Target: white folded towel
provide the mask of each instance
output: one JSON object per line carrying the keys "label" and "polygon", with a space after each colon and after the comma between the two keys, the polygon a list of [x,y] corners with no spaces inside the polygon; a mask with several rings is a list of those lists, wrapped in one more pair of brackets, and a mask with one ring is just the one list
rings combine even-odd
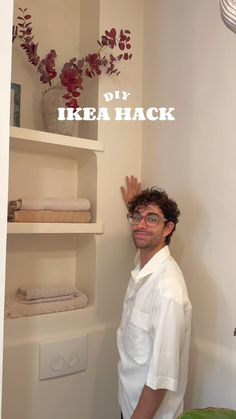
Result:
{"label": "white folded towel", "polygon": [[62,287],[39,287],[21,288],[21,287],[17,289],[16,295],[27,302],[35,300],[51,299],[53,298],[52,302],[53,301],[57,301],[58,299],[59,298],[64,297],[61,299],[66,299],[76,297],[80,295],[82,293],[77,289],[73,287],[66,286]]}
{"label": "white folded towel", "polygon": [[90,203],[88,199],[84,198],[59,198],[53,197],[51,198],[23,198],[12,201],[9,202],[9,207],[10,211],[15,210],[23,209],[32,210],[56,210],[61,211],[65,210],[72,211],[86,211],[90,209]]}
{"label": "white folded towel", "polygon": [[21,300],[17,296],[13,297],[6,298],[5,309],[5,319],[12,319],[27,316],[39,315],[53,313],[62,312],[71,310],[75,310],[83,308],[88,304],[88,300],[87,296],[81,293],[81,295],[72,298],[68,300],[63,301],[45,302],[40,302],[37,304],[27,304]]}

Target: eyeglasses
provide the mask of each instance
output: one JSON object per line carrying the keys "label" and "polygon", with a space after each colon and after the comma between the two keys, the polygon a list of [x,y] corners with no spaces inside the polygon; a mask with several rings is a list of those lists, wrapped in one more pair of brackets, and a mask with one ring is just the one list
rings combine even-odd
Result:
{"label": "eyeglasses", "polygon": [[137,225],[141,222],[142,218],[144,220],[146,225],[151,227],[156,226],[159,222],[163,221],[167,221],[167,219],[163,217],[158,214],[154,213],[149,213],[144,216],[143,216],[138,212],[134,212],[133,215],[127,214],[127,219],[130,225]]}

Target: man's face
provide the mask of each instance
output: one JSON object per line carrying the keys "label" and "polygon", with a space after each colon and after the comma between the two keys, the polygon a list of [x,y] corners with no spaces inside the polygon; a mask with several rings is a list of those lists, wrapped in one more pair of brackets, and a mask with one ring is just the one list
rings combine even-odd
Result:
{"label": "man's face", "polygon": [[135,213],[139,213],[141,217],[144,217],[151,214],[155,214],[159,216],[159,219],[157,223],[153,225],[147,225],[146,221],[142,218],[138,225],[131,225],[132,232],[132,236],[136,247],[140,249],[147,249],[151,251],[157,251],[165,246],[165,239],[167,235],[171,232],[174,226],[173,222],[167,222],[165,225],[165,219],[163,214],[159,206],[150,204],[146,206],[140,206],[136,208]]}

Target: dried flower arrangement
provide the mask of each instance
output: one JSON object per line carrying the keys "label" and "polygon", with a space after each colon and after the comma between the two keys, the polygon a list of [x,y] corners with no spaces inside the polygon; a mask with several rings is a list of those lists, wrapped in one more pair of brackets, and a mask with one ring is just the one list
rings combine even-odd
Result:
{"label": "dried flower arrangement", "polygon": [[[92,78],[99,76],[105,71],[108,75],[116,74],[118,76],[120,72],[116,66],[117,62],[123,60],[130,60],[132,56],[130,38],[130,31],[126,29],[118,31],[113,27],[110,31],[106,30],[100,41],[97,41],[99,47],[96,52],[88,54],[81,59],[73,58],[64,64],[59,74],[56,70],[56,61],[57,53],[53,48],[42,60],[38,54],[38,44],[34,40],[33,29],[31,21],[31,15],[27,12],[27,8],[19,8],[21,14],[17,18],[18,22],[13,27],[13,43],[17,38],[20,42],[20,46],[24,50],[28,60],[31,64],[35,66],[40,74],[40,81],[45,84],[53,85],[52,80],[59,76],[57,84],[67,88],[67,93],[63,96],[66,100],[66,107],[78,108],[78,99],[83,89],[83,80],[85,76]],[[113,50],[115,47],[119,49],[119,54],[115,57],[111,52],[108,56],[104,55],[104,50],[108,48]]]}

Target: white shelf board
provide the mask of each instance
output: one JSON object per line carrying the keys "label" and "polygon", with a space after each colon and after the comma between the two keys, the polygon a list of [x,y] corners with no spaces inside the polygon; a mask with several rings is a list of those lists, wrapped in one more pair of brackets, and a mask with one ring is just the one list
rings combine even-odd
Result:
{"label": "white shelf board", "polygon": [[62,135],[40,131],[25,128],[15,127],[10,127],[10,146],[14,148],[21,149],[26,149],[26,150],[39,152],[41,151],[62,152],[63,149],[67,150],[67,154],[72,154],[82,149],[83,150],[95,151],[99,152],[104,150],[103,144],[99,141],[69,136]]}
{"label": "white shelf board", "polygon": [[81,334],[90,334],[98,332],[106,332],[110,329],[116,330],[118,327],[118,322],[116,321],[99,322],[96,309],[94,305],[90,304],[82,309],[81,309],[31,316],[12,319],[5,319],[4,332],[4,347],[8,347],[26,344],[48,340],[59,340],[76,337]]}
{"label": "white shelf board", "polygon": [[8,223],[8,228],[7,230],[8,234],[78,234],[82,233],[95,234],[103,234],[103,223],[99,221],[96,223],[32,223],[14,222]]}
{"label": "white shelf board", "polygon": [[94,306],[89,305],[81,309],[39,315],[22,317],[11,319],[5,319],[4,336],[4,344],[6,347],[12,345],[29,343],[34,341],[45,340],[49,340],[58,335],[62,334],[71,336],[75,330],[78,334],[78,324],[86,326],[91,326],[94,322]]}

